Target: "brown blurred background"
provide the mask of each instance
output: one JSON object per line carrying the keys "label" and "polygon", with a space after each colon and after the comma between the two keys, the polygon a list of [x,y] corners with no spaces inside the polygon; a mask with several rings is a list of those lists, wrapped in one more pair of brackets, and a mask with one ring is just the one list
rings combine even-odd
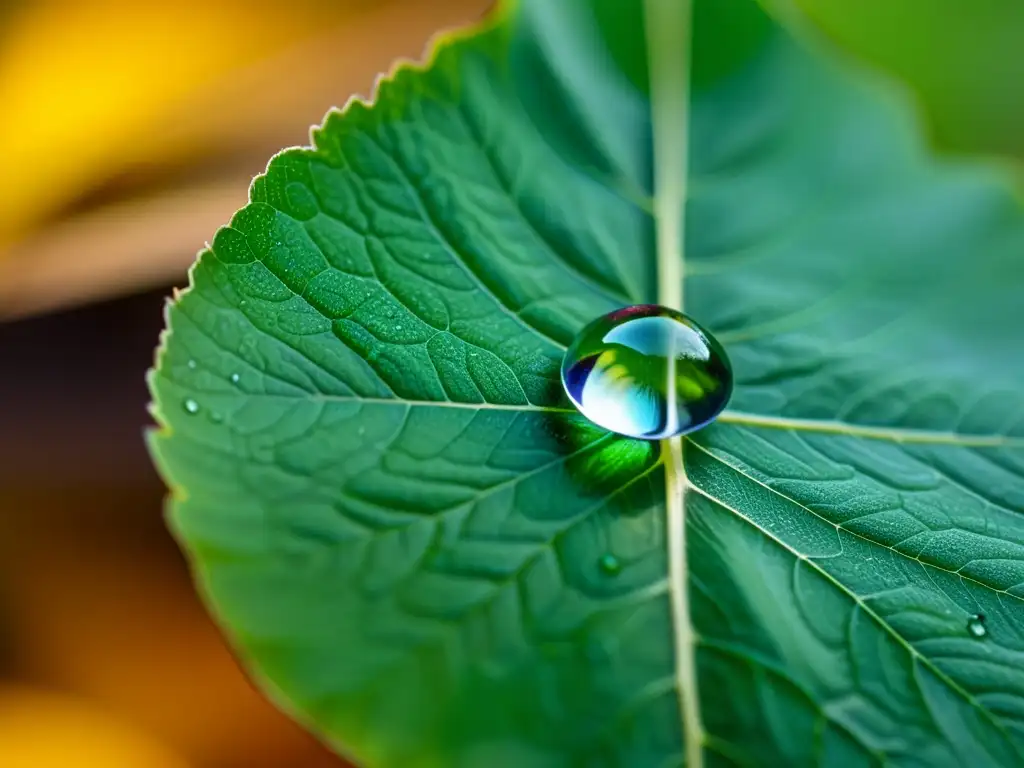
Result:
{"label": "brown blurred background", "polygon": [[[162,525],[162,489],[143,446],[147,396],[143,378],[161,327],[163,300],[183,277],[196,251],[245,201],[248,182],[282,146],[307,142],[308,127],[354,92],[368,94],[375,75],[398,57],[418,57],[434,31],[477,19],[489,0],[180,0],[174,3],[124,2],[120,0],[0,0],[0,766],[7,768],[95,767],[316,768],[343,764],[266,703],[247,683],[193,592],[183,559]],[[1024,37],[1024,4],[1001,0],[796,0],[815,26],[871,62],[906,78],[929,110],[931,135],[945,149],[1024,157],[1024,58],[1016,48]]]}

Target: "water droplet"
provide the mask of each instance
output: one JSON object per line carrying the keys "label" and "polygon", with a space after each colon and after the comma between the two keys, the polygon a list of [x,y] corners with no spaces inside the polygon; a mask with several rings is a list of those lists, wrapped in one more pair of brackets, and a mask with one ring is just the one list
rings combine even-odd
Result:
{"label": "water droplet", "polygon": [[239,373],[235,372],[230,375],[230,379],[231,383],[236,385],[239,384],[241,378]]}
{"label": "water droplet", "polygon": [[200,405],[195,399],[191,398],[186,398],[183,402],[183,407],[186,412],[193,415],[198,413],[200,410]]}
{"label": "water droplet", "polygon": [[193,359],[189,359],[187,363],[187,367],[191,370],[195,370],[197,366],[197,362]]}
{"label": "water droplet", "polygon": [[396,325],[395,328],[396,331],[401,331],[402,329],[402,325]]}
{"label": "water droplet", "polygon": [[988,632],[985,622],[986,620],[984,614],[977,613],[968,617],[967,626],[968,631],[974,638],[981,638],[986,636]]}
{"label": "water droplet", "polygon": [[223,422],[223,415],[215,411],[210,413],[209,418],[211,422],[215,424],[219,424]]}
{"label": "water droplet", "polygon": [[619,574],[622,568],[622,564],[618,557],[610,553],[606,553],[599,558],[598,564],[601,571],[605,574],[611,576]]}
{"label": "water droplet", "polygon": [[732,390],[732,371],[724,349],[710,334],[682,313],[656,305],[640,305],[621,309],[601,317],[585,327],[568,348],[562,364],[562,382],[567,394],[582,414],[599,426],[627,436],[654,440],[694,431],[712,421],[726,405]]}

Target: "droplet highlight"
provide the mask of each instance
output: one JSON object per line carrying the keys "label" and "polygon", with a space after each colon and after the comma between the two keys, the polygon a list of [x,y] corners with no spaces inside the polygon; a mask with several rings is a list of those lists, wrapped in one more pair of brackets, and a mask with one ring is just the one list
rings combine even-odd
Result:
{"label": "droplet highlight", "polygon": [[193,415],[197,414],[200,410],[200,405],[194,398],[186,398],[183,402],[183,407],[186,413]]}
{"label": "droplet highlight", "polygon": [[229,378],[231,383],[235,385],[239,384],[241,378],[239,373],[232,373]]}
{"label": "droplet highlight", "polygon": [[984,637],[988,634],[988,630],[986,626],[986,620],[984,614],[979,613],[969,616],[967,623],[967,629],[970,635],[976,638],[980,638]]}
{"label": "droplet highlight", "polygon": [[618,557],[610,553],[606,553],[598,559],[598,566],[602,573],[609,576],[618,575],[622,569],[622,564]]}
{"label": "droplet highlight", "polygon": [[197,364],[195,360],[190,358],[187,362],[187,366],[190,370],[194,370],[197,368]]}
{"label": "droplet highlight", "polygon": [[683,313],[657,305],[636,305],[604,315],[586,326],[567,349],[561,369],[562,383],[568,396],[583,415],[596,424],[616,433],[649,440],[661,439],[694,431],[708,424],[723,410],[731,395],[733,382],[731,366],[723,348],[708,332]]}

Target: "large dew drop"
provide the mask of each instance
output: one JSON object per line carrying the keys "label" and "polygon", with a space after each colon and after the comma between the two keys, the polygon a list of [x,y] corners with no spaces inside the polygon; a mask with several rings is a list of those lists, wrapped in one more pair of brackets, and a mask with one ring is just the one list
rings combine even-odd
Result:
{"label": "large dew drop", "polygon": [[731,367],[723,348],[712,336],[684,314],[658,305],[638,305],[616,311],[599,318],[584,328],[567,350],[561,372],[563,385],[568,395],[583,415],[601,427],[628,436],[652,440],[670,437],[699,429],[714,419],[726,405],[732,390]]}

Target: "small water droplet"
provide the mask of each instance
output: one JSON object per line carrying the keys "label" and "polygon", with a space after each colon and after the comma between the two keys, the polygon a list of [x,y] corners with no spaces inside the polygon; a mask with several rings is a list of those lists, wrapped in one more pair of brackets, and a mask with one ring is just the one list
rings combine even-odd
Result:
{"label": "small water droplet", "polygon": [[215,424],[219,424],[223,422],[223,415],[218,412],[212,411],[209,416],[211,422]]}
{"label": "small water droplet", "polygon": [[981,638],[986,636],[988,632],[987,628],[985,624],[986,620],[984,614],[979,613],[968,616],[967,627],[968,632],[975,638]]}
{"label": "small water droplet", "polygon": [[236,385],[239,384],[241,378],[239,373],[235,372],[230,375],[230,379],[231,383]]}
{"label": "small water droplet", "polygon": [[599,559],[598,564],[601,571],[605,574],[610,576],[619,574],[622,568],[622,564],[618,557],[611,553],[604,553]]}
{"label": "small water droplet", "polygon": [[636,305],[602,316],[585,327],[568,348],[562,363],[561,376],[566,393],[582,414],[599,426],[632,437],[654,440],[691,432],[711,422],[726,405],[733,389],[731,367],[724,349],[708,332],[682,313],[657,305]]}
{"label": "small water droplet", "polygon": [[197,366],[197,362],[193,359],[189,359],[187,363],[187,367],[191,370],[195,370]]}
{"label": "small water droplet", "polygon": [[360,426],[357,430],[357,434],[360,436],[364,435],[366,431],[366,429],[364,426]]}
{"label": "small water droplet", "polygon": [[396,331],[401,331],[402,329],[402,325],[396,325],[395,328]]}
{"label": "small water droplet", "polygon": [[191,398],[186,398],[183,402],[183,407],[186,413],[194,415],[200,411],[200,405],[195,399]]}

